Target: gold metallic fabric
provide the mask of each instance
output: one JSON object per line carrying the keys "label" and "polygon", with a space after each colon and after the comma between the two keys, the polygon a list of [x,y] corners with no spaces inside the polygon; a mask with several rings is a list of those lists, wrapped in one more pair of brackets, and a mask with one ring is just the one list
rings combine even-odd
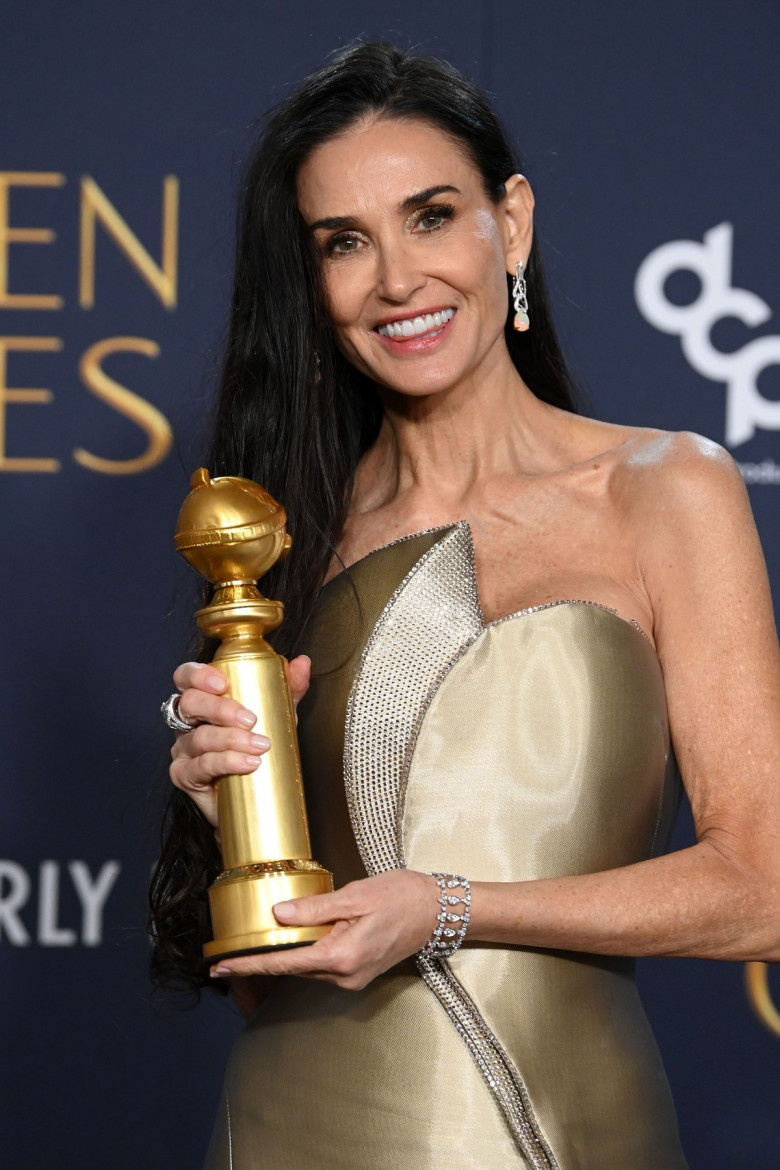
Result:
{"label": "gold metallic fabric", "polygon": [[[304,648],[313,659],[314,681],[300,711],[299,735],[315,856],[334,873],[337,884],[398,864],[467,874],[471,880],[516,881],[607,869],[649,857],[663,846],[677,797],[661,670],[651,644],[627,622],[601,607],[576,600],[535,608],[486,625],[479,610],[468,526],[459,525],[405,539],[371,554],[325,587]],[[314,980],[280,978],[234,1047],[206,1170],[506,1170],[685,1170],[673,1108],[659,1055],[637,996],[631,960],[467,942],[450,960],[400,964],[357,994]]]}

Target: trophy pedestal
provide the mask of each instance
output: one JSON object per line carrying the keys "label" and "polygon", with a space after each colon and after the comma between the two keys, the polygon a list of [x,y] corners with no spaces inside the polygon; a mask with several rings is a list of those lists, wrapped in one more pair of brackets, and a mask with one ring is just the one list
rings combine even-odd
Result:
{"label": "trophy pedestal", "polygon": [[274,917],[272,908],[275,903],[299,897],[333,892],[332,874],[309,860],[248,865],[225,871],[208,890],[214,939],[204,945],[204,957],[210,962],[230,957],[311,944],[329,932],[331,925],[307,926],[282,926]]}

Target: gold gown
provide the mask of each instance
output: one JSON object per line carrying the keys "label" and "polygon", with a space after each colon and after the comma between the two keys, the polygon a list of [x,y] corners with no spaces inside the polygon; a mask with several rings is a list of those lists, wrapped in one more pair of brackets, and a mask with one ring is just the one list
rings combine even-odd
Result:
{"label": "gold gown", "polygon": [[[300,711],[299,731],[314,856],[334,872],[336,885],[395,867],[463,873],[473,881],[518,881],[606,870],[648,858],[662,848],[678,801],[662,674],[653,646],[636,626],[590,601],[556,601],[486,624],[479,608],[470,529],[463,523],[405,538],[370,554],[325,587],[303,649],[313,658],[313,682]],[[316,980],[282,977],[248,1024],[232,1053],[205,1170],[686,1170],[668,1084],[636,990],[632,959],[467,942],[450,960],[405,961],[356,993]]]}

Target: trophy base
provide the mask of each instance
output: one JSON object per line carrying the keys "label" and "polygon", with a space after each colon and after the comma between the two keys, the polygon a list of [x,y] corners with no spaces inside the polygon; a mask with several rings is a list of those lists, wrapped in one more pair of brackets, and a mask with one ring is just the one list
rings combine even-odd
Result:
{"label": "trophy base", "polygon": [[211,962],[218,959],[312,944],[329,932],[332,925],[284,926],[274,918],[272,907],[279,902],[301,897],[334,891],[332,874],[314,862],[278,863],[279,869],[260,864],[227,871],[208,889],[214,938],[203,946],[204,958]]}

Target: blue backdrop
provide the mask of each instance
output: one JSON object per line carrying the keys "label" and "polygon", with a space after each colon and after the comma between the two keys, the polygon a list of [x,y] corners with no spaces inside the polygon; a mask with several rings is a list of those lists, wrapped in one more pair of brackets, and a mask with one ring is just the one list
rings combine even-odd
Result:
{"label": "blue backdrop", "polygon": [[[770,0],[704,0],[494,5],[355,2],[213,3],[40,3],[5,11],[0,49],[0,482],[5,563],[2,818],[0,842],[0,942],[3,1165],[12,1168],[187,1170],[200,1164],[229,1045],[240,1024],[231,1007],[208,1001],[195,1013],[152,1012],[147,991],[144,898],[161,800],[157,777],[167,745],[157,710],[188,637],[196,587],[172,552],[172,524],[201,451],[210,370],[219,344],[229,287],[235,174],[251,121],[334,48],[359,35],[383,35],[446,57],[489,88],[526,157],[564,341],[594,413],[614,421],[695,430],[729,446],[747,479],[776,590],[780,585],[777,506],[780,501],[780,339],[773,314],[780,301],[776,231],[779,10]],[[646,1003],[664,1052],[692,1170],[776,1170],[780,1163],[777,1078],[780,1067],[780,1017],[771,1015],[780,980],[755,967],[768,992],[761,1012],[750,1006],[743,965],[659,960],[640,964]],[[683,812],[675,844],[690,840],[690,821]]]}

